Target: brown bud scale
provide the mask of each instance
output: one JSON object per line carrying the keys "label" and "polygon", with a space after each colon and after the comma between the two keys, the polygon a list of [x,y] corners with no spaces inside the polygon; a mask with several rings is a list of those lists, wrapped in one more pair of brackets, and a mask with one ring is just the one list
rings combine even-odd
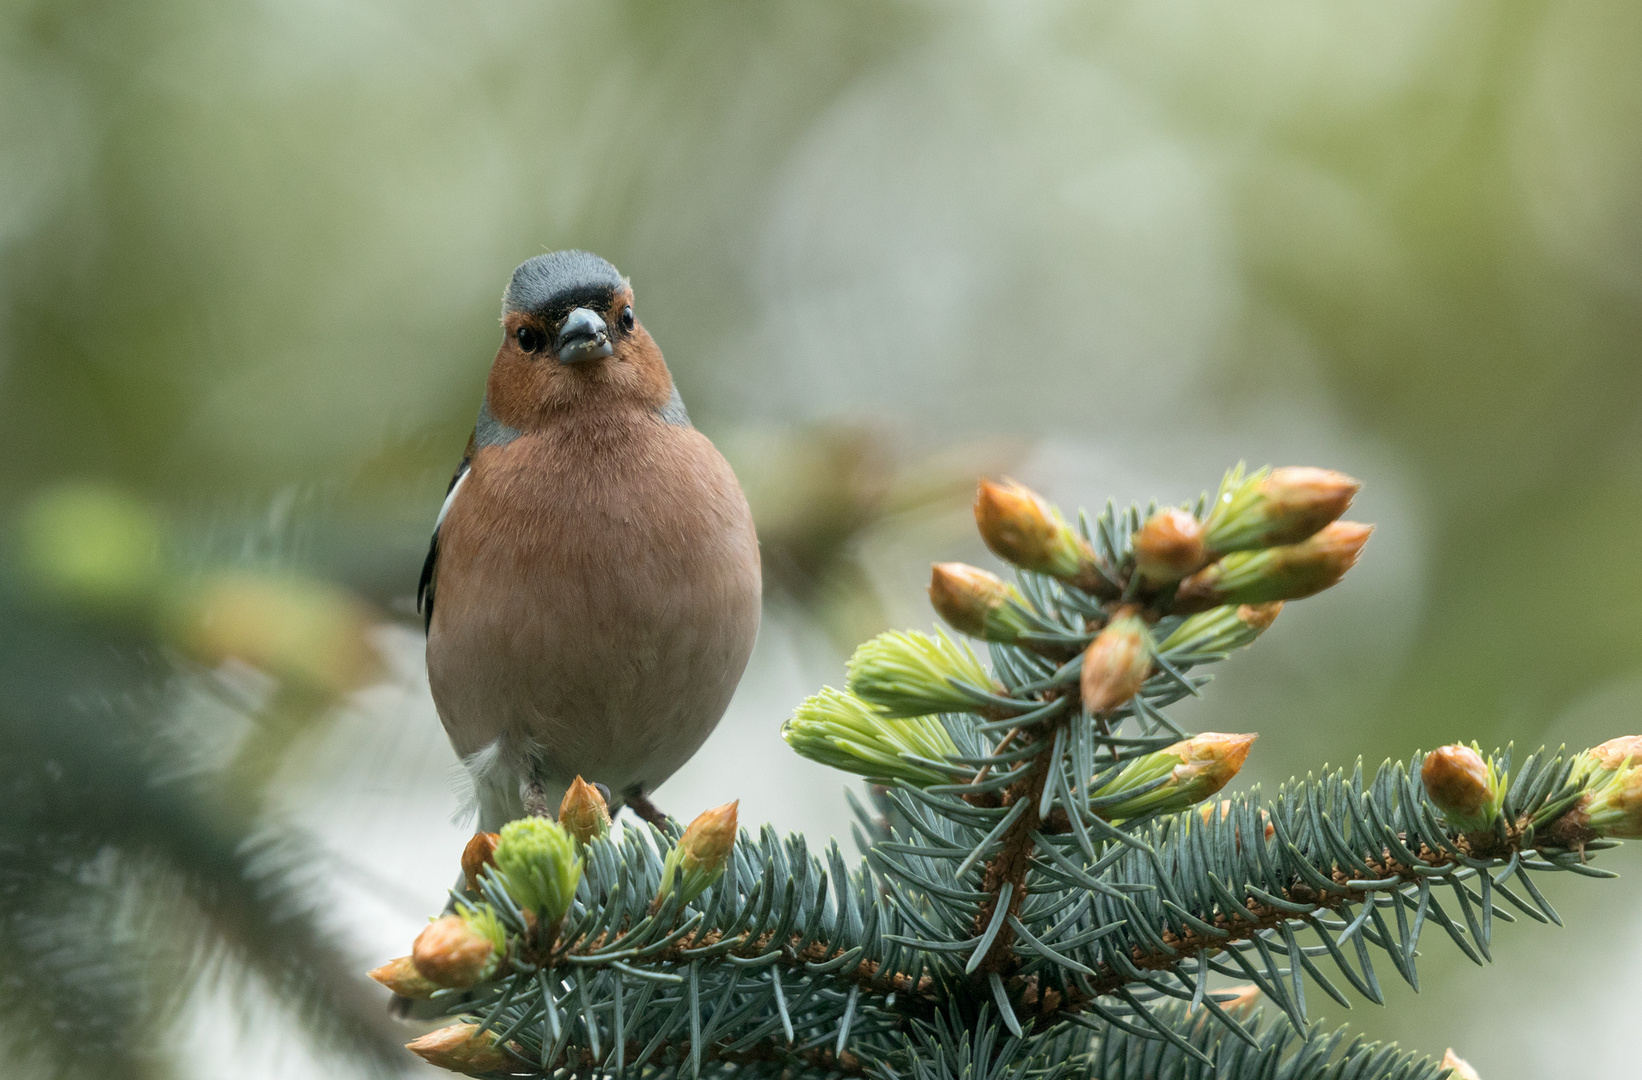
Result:
{"label": "brown bud scale", "polygon": [[1151,672],[1152,664],[1145,624],[1133,614],[1122,614],[1113,618],[1085,651],[1080,677],[1080,687],[1084,709],[1093,714],[1106,713],[1123,705],[1133,698]]}
{"label": "brown bud scale", "polygon": [[444,987],[465,988],[478,982],[489,965],[495,950],[491,941],[468,926],[459,915],[447,915],[433,921],[423,930],[414,943],[412,956],[417,971],[429,980]]}
{"label": "brown bud scale", "polygon": [[1009,594],[1009,587],[1004,581],[984,570],[963,563],[949,562],[934,565],[928,590],[932,606],[943,619],[960,632],[976,638],[986,637],[987,619],[991,611],[1005,603]]}
{"label": "brown bud scale", "polygon": [[578,775],[565,794],[558,811],[558,823],[580,843],[584,844],[608,832],[611,820],[605,800],[597,788]]}
{"label": "brown bud scale", "polygon": [[1421,771],[1421,778],[1428,796],[1437,807],[1447,813],[1470,817],[1480,815],[1492,800],[1487,764],[1475,750],[1458,743],[1438,748],[1426,755]]}
{"label": "brown bud scale", "polygon": [[1148,584],[1161,585],[1180,580],[1200,569],[1207,560],[1202,526],[1193,515],[1179,508],[1168,508],[1153,514],[1134,535],[1131,542],[1136,558],[1137,570]]}
{"label": "brown bud scale", "polygon": [[494,865],[494,853],[499,837],[498,833],[478,832],[470,839],[462,853],[461,866],[465,877],[467,889],[471,892],[478,892],[478,882],[486,865]]}
{"label": "brown bud scale", "polygon": [[495,1032],[480,1033],[479,1024],[459,1023],[431,1032],[407,1044],[407,1048],[431,1064],[451,1071],[474,1075],[479,1075],[500,1071],[511,1063],[507,1055],[496,1043]]}

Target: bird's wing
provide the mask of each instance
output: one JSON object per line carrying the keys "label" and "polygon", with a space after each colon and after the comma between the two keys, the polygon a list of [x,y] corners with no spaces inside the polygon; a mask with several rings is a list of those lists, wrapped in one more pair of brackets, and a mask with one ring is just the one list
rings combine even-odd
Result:
{"label": "bird's wing", "polygon": [[471,442],[470,447],[457,468],[447,489],[447,494],[434,523],[429,549],[420,574],[417,593],[417,611],[423,615],[425,631],[430,625],[434,606],[440,529],[452,506],[459,490],[470,471],[472,451]]}

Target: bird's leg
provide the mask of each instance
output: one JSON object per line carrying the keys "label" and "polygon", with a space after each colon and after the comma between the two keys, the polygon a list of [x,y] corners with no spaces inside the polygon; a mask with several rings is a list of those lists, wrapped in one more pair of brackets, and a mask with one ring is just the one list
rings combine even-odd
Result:
{"label": "bird's leg", "polygon": [[542,783],[536,779],[531,779],[523,791],[523,804],[527,814],[531,816],[547,818],[554,821],[557,817],[556,808],[550,807]]}
{"label": "bird's leg", "polygon": [[641,786],[636,785],[624,792],[624,802],[641,819],[659,828],[665,825],[668,819],[667,815],[662,811],[649,799]]}

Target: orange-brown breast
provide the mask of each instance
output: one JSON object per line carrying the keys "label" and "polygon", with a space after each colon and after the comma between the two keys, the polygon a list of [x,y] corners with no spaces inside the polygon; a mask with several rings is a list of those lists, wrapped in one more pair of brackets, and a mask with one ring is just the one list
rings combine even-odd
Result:
{"label": "orange-brown breast", "polygon": [[578,774],[621,791],[637,783],[652,790],[694,752],[722,716],[750,654],[759,619],[760,577],[757,543],[745,498],[728,466],[707,439],[690,427],[668,425],[647,409],[584,410],[502,446],[481,447],[441,529],[438,598],[429,630],[428,665],[436,705],[457,753],[470,756],[500,739],[509,753],[533,755],[544,779],[565,783]]}

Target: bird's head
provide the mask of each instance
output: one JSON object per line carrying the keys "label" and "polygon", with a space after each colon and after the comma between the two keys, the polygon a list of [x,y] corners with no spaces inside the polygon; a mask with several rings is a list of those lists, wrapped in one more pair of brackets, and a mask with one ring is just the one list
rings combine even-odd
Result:
{"label": "bird's head", "polygon": [[503,336],[487,385],[487,400],[492,414],[502,423],[522,431],[536,429],[571,410],[631,407],[661,410],[672,396],[672,382],[658,347],[635,316],[632,287],[609,262],[587,252],[568,250],[537,256],[518,266],[503,297]]}

